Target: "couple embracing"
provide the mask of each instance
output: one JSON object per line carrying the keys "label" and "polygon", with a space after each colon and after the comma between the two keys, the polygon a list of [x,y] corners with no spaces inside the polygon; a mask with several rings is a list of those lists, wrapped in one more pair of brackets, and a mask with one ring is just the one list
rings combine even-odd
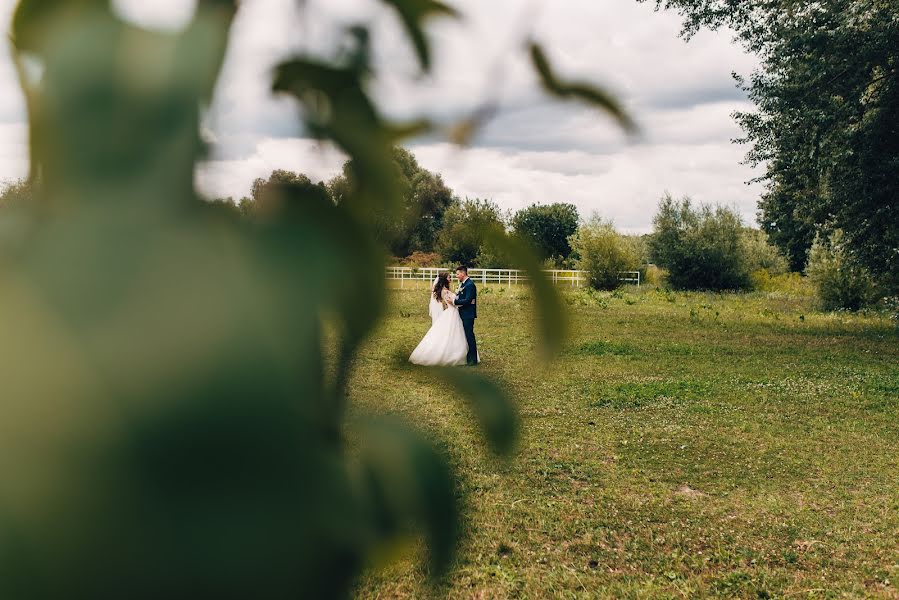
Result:
{"label": "couple embracing", "polygon": [[477,308],[476,303],[477,291],[474,281],[469,278],[467,267],[461,266],[456,269],[456,276],[459,282],[456,293],[450,291],[449,273],[441,273],[433,282],[430,295],[429,311],[432,321],[432,326],[408,359],[414,364],[426,366],[444,366],[477,365],[479,361],[474,330],[474,324],[477,317]]}

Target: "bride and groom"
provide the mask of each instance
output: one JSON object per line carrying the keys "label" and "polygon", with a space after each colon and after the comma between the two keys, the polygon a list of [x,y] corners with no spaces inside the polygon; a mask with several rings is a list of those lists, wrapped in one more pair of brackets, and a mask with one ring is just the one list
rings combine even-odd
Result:
{"label": "bride and groom", "polygon": [[429,311],[432,321],[432,326],[408,359],[414,364],[426,366],[443,366],[478,365],[479,359],[474,332],[474,324],[477,317],[477,308],[476,304],[477,290],[473,280],[468,277],[467,267],[461,266],[455,270],[459,285],[456,293],[450,291],[449,273],[441,273],[434,281],[431,289]]}

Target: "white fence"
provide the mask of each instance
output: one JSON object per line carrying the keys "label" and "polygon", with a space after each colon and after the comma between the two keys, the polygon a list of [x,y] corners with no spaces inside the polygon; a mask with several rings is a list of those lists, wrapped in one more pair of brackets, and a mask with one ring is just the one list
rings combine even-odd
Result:
{"label": "white fence", "polygon": [[[480,269],[470,268],[467,273],[474,281],[486,284],[511,285],[526,283],[529,279],[526,271],[514,269]],[[386,267],[386,279],[399,281],[402,288],[406,281],[433,281],[440,272],[453,272],[453,268],[430,267],[424,268],[402,267]],[[575,270],[545,270],[546,277],[554,284],[580,288],[588,282],[588,272]],[[628,271],[619,273],[619,280],[623,283],[633,284],[639,286],[641,282],[641,275],[639,271]]]}

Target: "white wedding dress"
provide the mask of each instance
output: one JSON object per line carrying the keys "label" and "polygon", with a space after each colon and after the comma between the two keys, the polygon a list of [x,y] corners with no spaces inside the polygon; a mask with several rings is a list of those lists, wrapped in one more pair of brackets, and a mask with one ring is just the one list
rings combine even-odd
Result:
{"label": "white wedding dress", "polygon": [[468,351],[468,347],[462,322],[457,308],[453,303],[457,296],[445,288],[442,293],[442,302],[436,299],[432,291],[430,295],[429,312],[432,319],[432,326],[410,356],[410,362],[417,365],[430,366],[458,366],[465,365]]}

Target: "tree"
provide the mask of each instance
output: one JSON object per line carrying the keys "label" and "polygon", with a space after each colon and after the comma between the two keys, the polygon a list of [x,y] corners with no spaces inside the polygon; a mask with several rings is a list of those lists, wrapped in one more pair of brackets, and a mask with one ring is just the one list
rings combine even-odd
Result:
{"label": "tree", "polygon": [[251,186],[251,194],[249,198],[242,198],[237,205],[239,212],[246,216],[258,216],[278,213],[285,208],[279,205],[283,200],[282,190],[286,188],[294,189],[318,202],[331,202],[332,200],[329,188],[323,182],[313,183],[307,175],[283,170],[274,170],[268,179],[258,178],[254,180]]}
{"label": "tree", "polygon": [[626,271],[637,270],[640,265],[639,250],[635,241],[618,233],[611,222],[594,217],[591,221],[582,225],[570,239],[570,243],[577,257],[576,262],[577,268],[589,272],[589,284],[595,289],[610,290],[620,287],[620,273]]}
{"label": "tree", "polygon": [[807,273],[815,288],[822,310],[858,310],[874,303],[876,299],[876,287],[871,275],[865,267],[858,264],[847,251],[842,231],[836,230],[827,237],[817,236],[811,250]]}
{"label": "tree", "polygon": [[486,264],[488,260],[492,262],[498,260],[504,263],[508,260],[499,255],[489,238],[491,233],[504,231],[505,223],[501,210],[496,204],[487,200],[467,199],[450,206],[445,215],[445,223],[437,244],[437,249],[446,261],[455,264],[500,268],[506,265]]}
{"label": "tree", "polygon": [[655,0],[656,6],[677,10],[687,18],[683,33],[687,38],[703,27],[732,29],[745,47],[761,57],[761,68],[746,81],[737,78],[756,106],[755,111],[735,115],[746,135],[741,141],[751,146],[746,159],[754,165],[765,164],[767,189],[761,201],[759,220],[774,242],[787,256],[794,271],[802,269],[817,231],[841,229],[846,249],[895,291],[899,288],[899,180],[899,99],[899,4],[888,0],[827,0],[811,3],[797,3],[790,0],[765,0],[761,2],[735,2],[716,0]]}
{"label": "tree", "polygon": [[[405,257],[414,252],[434,252],[437,235],[443,226],[444,214],[453,201],[453,193],[445,184],[440,174],[435,174],[421,167],[412,153],[401,147],[391,149],[401,196],[399,211],[380,211],[375,214],[371,224],[376,236],[394,256]],[[351,195],[356,180],[352,160],[344,164],[343,173],[332,179],[327,187],[337,203]]]}
{"label": "tree", "polygon": [[572,249],[568,239],[578,230],[579,216],[576,207],[571,204],[556,203],[548,205],[534,205],[516,212],[511,221],[511,226],[514,234],[528,241],[543,260],[549,259],[558,262],[568,258]]}
{"label": "tree", "polygon": [[668,270],[668,281],[674,287],[680,289],[697,289],[722,290],[746,288],[750,284],[748,264],[741,238],[743,227],[739,215],[725,208],[702,205],[696,210],[688,197],[677,201],[667,194],[660,202],[658,211],[653,220],[654,232],[650,242],[650,249],[654,262]]}

